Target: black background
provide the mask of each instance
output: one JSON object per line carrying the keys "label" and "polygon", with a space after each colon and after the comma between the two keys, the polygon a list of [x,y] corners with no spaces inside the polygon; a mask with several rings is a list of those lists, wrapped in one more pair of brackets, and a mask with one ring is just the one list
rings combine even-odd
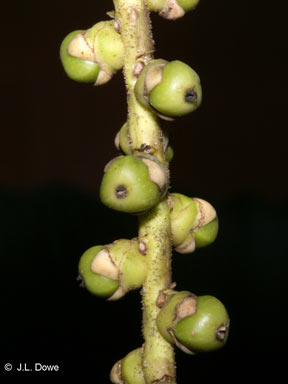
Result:
{"label": "black background", "polygon": [[[33,372],[16,372],[17,363],[59,364],[60,370],[56,373],[40,373],[49,380],[73,376],[92,376],[96,383],[108,382],[109,371],[113,364],[131,350],[142,345],[140,292],[133,292],[118,302],[110,303],[96,298],[79,288],[76,279],[79,256],[90,246],[136,236],[137,218],[111,211],[99,203],[98,192],[104,166],[117,152],[113,145],[114,136],[126,119],[125,90],[121,73],[103,87],[75,84],[66,77],[59,61],[59,44],[71,30],[85,29],[106,18],[106,11],[112,10],[112,1],[12,1],[1,5],[1,77],[0,189],[1,317],[1,373],[6,381],[13,377],[21,380],[38,376]],[[174,22],[165,21],[156,15],[152,16],[157,58],[184,60],[200,74],[204,95],[202,106],[197,112],[170,124],[171,142],[176,154],[171,166],[172,191],[206,199],[216,207],[220,222],[220,234],[214,245],[190,255],[173,255],[173,277],[179,290],[184,289],[199,294],[212,294],[224,302],[231,316],[231,332],[227,345],[219,352],[191,357],[176,351],[178,383],[208,382],[215,379],[231,383],[237,379],[258,381],[270,377],[277,383],[283,369],[287,337],[285,284],[287,267],[288,194],[285,132],[287,128],[287,65],[285,61],[287,29],[284,9],[279,9],[279,2],[265,1],[240,2],[201,0],[197,10]],[[13,372],[4,372],[3,365],[8,362],[14,365]]]}

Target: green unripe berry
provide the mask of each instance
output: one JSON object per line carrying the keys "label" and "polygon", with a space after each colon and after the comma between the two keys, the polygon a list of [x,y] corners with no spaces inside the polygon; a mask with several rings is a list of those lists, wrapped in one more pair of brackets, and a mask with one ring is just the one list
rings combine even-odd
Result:
{"label": "green unripe berry", "polygon": [[169,203],[171,208],[170,216],[171,220],[171,229],[173,244],[177,252],[182,253],[193,253],[196,247],[205,247],[215,241],[218,233],[218,220],[215,209],[207,201],[197,198],[191,198],[181,194],[173,193],[170,197]]}
{"label": "green unripe berry", "polygon": [[166,175],[164,171],[159,164],[150,160],[129,155],[125,156],[119,157],[110,163],[104,175],[100,188],[100,198],[103,204],[118,211],[133,213],[139,213],[150,209],[159,202],[162,193],[167,184]]}
{"label": "green unripe berry", "polygon": [[177,345],[184,353],[193,354],[199,352],[205,352],[215,350],[222,347],[226,343],[228,335],[230,321],[226,310],[224,306],[219,300],[212,296],[200,296],[198,297],[187,291],[175,292],[167,292],[167,296],[161,306],[161,309],[157,317],[156,321],[158,329],[162,336],[168,341]]}
{"label": "green unripe berry", "polygon": [[174,334],[178,341],[190,350],[194,352],[206,352],[216,350],[224,346],[227,340],[229,329],[229,319],[228,314],[223,304],[219,300],[212,296],[199,296],[197,302],[197,309],[194,314],[183,319],[178,322],[174,329]]}
{"label": "green unripe berry", "polygon": [[[124,59],[124,49],[122,40],[120,35],[114,28],[114,21],[104,21],[96,24],[86,31],[77,31],[80,33],[74,35],[67,43],[65,51],[69,57],[80,59],[85,62],[93,63],[99,66],[99,70],[96,78],[95,85],[101,85],[109,81],[115,72],[122,68]],[[71,59],[66,66],[69,70],[71,66]],[[64,55],[66,62],[68,58]],[[75,73],[74,72],[70,69],[70,72]]]}
{"label": "green unripe berry", "polygon": [[162,79],[160,83],[151,89],[149,96],[150,105],[161,114],[172,117],[183,116],[193,112],[200,105],[202,98],[202,91],[199,77],[195,71],[186,64],[180,61],[176,60],[164,65],[162,72]]}
{"label": "green unripe berry", "polygon": [[66,36],[61,45],[60,50],[60,58],[64,69],[68,77],[73,80],[78,82],[87,83],[95,83],[97,79],[100,70],[100,66],[96,63],[91,61],[85,60],[72,56],[68,53],[68,49],[69,45],[76,35],[77,36],[84,31],[78,30],[73,32],[72,32]]}
{"label": "green unripe berry", "polygon": [[91,265],[95,256],[104,248],[101,246],[95,246],[90,248],[85,252],[83,254],[80,259],[78,268],[79,270],[79,274],[85,287],[90,292],[95,295],[103,298],[107,298],[113,295],[117,290],[119,286],[118,281],[105,277],[101,274],[95,273],[91,270]]}
{"label": "green unripe berry", "polygon": [[183,116],[192,112],[200,105],[202,98],[202,91],[199,77],[195,71],[183,62],[177,60],[170,62],[160,60],[153,60],[147,64],[141,73],[136,83],[134,90],[137,100],[144,106],[152,109],[162,118],[170,119],[179,116]]}
{"label": "green unripe berry", "polygon": [[123,359],[122,360],[121,368],[122,378],[123,379],[125,384],[145,384],[145,381],[142,366],[142,350],[143,349],[139,348],[137,349],[132,351]]}

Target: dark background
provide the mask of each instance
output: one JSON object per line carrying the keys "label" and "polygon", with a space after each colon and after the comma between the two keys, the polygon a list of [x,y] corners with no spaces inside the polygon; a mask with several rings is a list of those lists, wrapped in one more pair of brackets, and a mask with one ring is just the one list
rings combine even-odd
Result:
{"label": "dark background", "polygon": [[[109,303],[96,298],[79,288],[76,279],[79,256],[90,246],[136,236],[136,217],[111,211],[99,203],[98,193],[104,166],[117,152],[113,145],[114,136],[126,119],[125,90],[121,73],[117,74],[109,84],[98,88],[74,83],[65,76],[59,61],[59,44],[71,30],[85,29],[106,18],[105,13],[112,9],[112,1],[20,1],[6,2],[1,5],[1,77],[0,185],[1,321],[1,373],[7,382],[14,374],[19,380],[36,378],[37,373],[15,371],[17,363],[59,364],[59,373],[41,373],[51,381],[60,377],[93,376],[96,383],[108,382],[108,375],[113,364],[131,350],[141,345],[141,305],[139,292],[132,292],[119,302]],[[209,382],[216,378],[225,383],[243,380],[277,379],[283,368],[287,337],[285,284],[287,267],[288,195],[286,149],[287,79],[285,9],[279,9],[279,2],[265,1],[240,2],[202,0],[196,10],[177,22],[167,22],[154,14],[152,18],[157,58],[184,60],[200,74],[204,93],[203,106],[195,113],[171,123],[171,142],[175,151],[175,157],[171,165],[172,191],[206,199],[216,207],[220,222],[220,234],[214,245],[190,255],[173,255],[173,277],[179,290],[186,289],[198,294],[212,294],[224,302],[231,316],[231,333],[226,347],[219,352],[193,357],[177,352],[178,383]],[[14,365],[14,371],[5,374],[3,367],[8,361]]]}

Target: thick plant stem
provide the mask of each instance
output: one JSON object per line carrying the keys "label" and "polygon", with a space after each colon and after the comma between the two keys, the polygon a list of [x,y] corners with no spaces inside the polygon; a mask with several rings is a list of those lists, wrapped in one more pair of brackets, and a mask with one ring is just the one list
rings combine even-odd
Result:
{"label": "thick plant stem", "polygon": [[166,381],[175,380],[174,351],[172,347],[159,333],[156,323],[156,318],[160,310],[156,305],[160,290],[168,288],[171,281],[171,241],[169,208],[165,199],[146,215],[142,215],[139,219],[139,240],[144,242],[147,248],[147,276],[142,289],[143,301],[143,330],[145,342],[143,361],[143,366],[146,383],[150,384],[162,379],[166,378]]}
{"label": "thick plant stem", "polygon": [[[175,381],[175,375],[174,352],[173,348],[159,333],[156,324],[156,317],[160,310],[157,306],[157,300],[160,290],[167,289],[171,281],[171,241],[169,208],[165,197],[158,205],[148,213],[139,216],[139,240],[144,244],[148,267],[147,275],[142,289],[143,305],[143,333],[145,341],[143,351],[143,368],[146,384],[150,384],[165,381]],[[139,72],[153,57],[153,43],[150,24],[149,14],[144,0],[114,0],[115,9],[125,50],[124,73],[127,90],[128,108],[128,129],[131,148],[134,154],[148,147],[149,152],[158,159],[166,169],[168,175],[167,162],[166,164],[161,130],[158,124],[158,120],[154,114],[141,106],[136,99],[133,91]]]}
{"label": "thick plant stem", "polygon": [[153,57],[153,52],[154,48],[153,44],[149,14],[146,6],[144,0],[114,0],[117,20],[120,22],[120,29],[125,52],[124,57],[124,74],[127,90],[128,114],[128,129],[131,148],[134,151],[140,151],[141,149],[149,146],[151,153],[158,158],[161,162],[165,162],[165,155],[163,149],[161,129],[159,127],[157,118],[154,113],[146,109],[137,101],[133,91],[139,72],[143,66],[147,64]]}

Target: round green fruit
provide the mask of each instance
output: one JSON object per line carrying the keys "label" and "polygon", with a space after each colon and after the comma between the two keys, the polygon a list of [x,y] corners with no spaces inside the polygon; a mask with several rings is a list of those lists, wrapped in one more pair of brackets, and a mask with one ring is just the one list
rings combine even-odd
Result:
{"label": "round green fruit", "polygon": [[177,252],[185,254],[194,252],[197,247],[204,247],[209,245],[215,241],[218,233],[218,221],[217,214],[212,205],[203,199],[195,198],[191,198],[178,193],[171,193],[169,202],[171,210],[170,213],[172,238],[174,247]]}
{"label": "round green fruit", "polygon": [[179,342],[191,351],[195,353],[200,352],[206,352],[216,350],[224,346],[227,340],[229,329],[229,316],[223,304],[216,298],[212,296],[198,296],[197,303],[197,309],[194,314],[179,321],[174,328],[174,335]]}
{"label": "round green fruit", "polygon": [[96,63],[91,61],[85,60],[72,56],[68,53],[68,49],[69,45],[74,38],[78,35],[84,31],[78,30],[72,32],[66,36],[61,45],[60,50],[60,58],[64,69],[68,77],[73,80],[78,82],[85,83],[95,83],[97,79],[100,70],[100,66]]}
{"label": "round green fruit", "polygon": [[91,266],[92,262],[95,257],[103,248],[102,246],[95,246],[90,248],[85,252],[83,254],[80,259],[78,267],[79,274],[86,289],[91,293],[95,295],[103,298],[107,298],[113,295],[117,289],[118,289],[119,285],[118,281],[107,278],[99,274],[95,273],[91,270]]}
{"label": "round green fruit", "polygon": [[186,64],[180,61],[176,60],[165,65],[162,70],[162,79],[159,84],[158,84],[151,89],[149,95],[149,103],[154,109],[165,116],[174,117],[187,115],[199,107],[202,99],[202,91],[199,77],[195,71]]}
{"label": "round green fruit", "polygon": [[158,185],[151,180],[147,165],[140,158],[130,155],[117,157],[108,167],[104,175],[100,188],[100,198],[103,204],[114,210],[131,213],[139,213],[150,209],[158,203],[161,197],[161,191]]}

